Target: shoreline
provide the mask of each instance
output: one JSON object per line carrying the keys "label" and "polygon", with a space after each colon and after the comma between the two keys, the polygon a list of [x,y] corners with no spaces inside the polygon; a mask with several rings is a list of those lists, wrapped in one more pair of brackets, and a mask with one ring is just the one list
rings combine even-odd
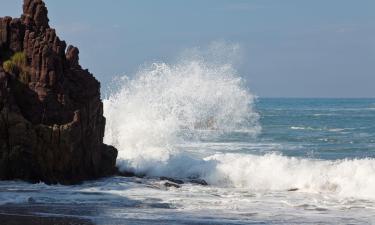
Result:
{"label": "shoreline", "polygon": [[18,224],[27,225],[51,225],[49,224],[58,225],[95,225],[95,223],[89,219],[81,218],[77,216],[67,215],[48,215],[48,213],[43,213],[44,209],[45,211],[51,208],[48,206],[28,204],[8,204],[0,206],[0,220],[2,225],[20,225]]}

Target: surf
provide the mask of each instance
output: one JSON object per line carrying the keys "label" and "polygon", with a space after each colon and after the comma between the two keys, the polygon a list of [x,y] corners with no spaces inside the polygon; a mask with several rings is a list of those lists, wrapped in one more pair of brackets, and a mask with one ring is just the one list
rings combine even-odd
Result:
{"label": "surf", "polygon": [[[256,138],[261,132],[260,116],[255,109],[256,96],[251,93],[228,56],[234,55],[224,52],[218,53],[216,49],[208,54],[196,54],[192,57],[183,57],[175,63],[152,63],[131,76],[123,76],[116,79],[116,88],[104,102],[104,110],[107,121],[104,141],[120,150],[116,166],[122,171],[129,171],[150,177],[159,177],[163,176],[184,179],[198,178],[206,180],[209,184],[221,187],[244,188],[250,191],[294,191],[334,195],[341,198],[368,198],[375,199],[375,195],[372,190],[375,186],[375,159],[322,160],[310,158],[287,157],[278,152],[255,155],[248,152],[230,153],[236,142],[224,142],[222,147],[227,150],[223,154],[214,149],[207,149],[206,145],[239,132],[243,138],[257,142]],[[293,125],[292,129],[303,129]]]}
{"label": "surf", "polygon": [[238,74],[230,62],[224,62],[217,57],[213,60],[209,60],[202,54],[197,56],[183,58],[174,64],[160,63],[154,63],[142,69],[130,78],[126,76],[121,77],[116,80],[118,86],[117,90],[104,100],[104,110],[107,120],[105,142],[116,146],[119,151],[118,167],[124,170],[128,169],[138,172],[146,173],[150,170],[154,170],[160,165],[180,155],[187,155],[177,145],[199,139],[208,134],[236,131],[246,132],[254,136],[258,134],[261,128],[258,122],[259,115],[253,109],[255,98],[246,87],[245,82]]}

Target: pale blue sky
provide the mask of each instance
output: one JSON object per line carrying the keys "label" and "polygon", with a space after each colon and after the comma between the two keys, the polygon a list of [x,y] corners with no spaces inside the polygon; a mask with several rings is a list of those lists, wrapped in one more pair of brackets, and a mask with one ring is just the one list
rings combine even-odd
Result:
{"label": "pale blue sky", "polygon": [[[172,62],[183,50],[195,47],[205,47],[210,43],[217,40],[240,44],[242,51],[242,60],[238,67],[239,72],[247,81],[251,90],[260,97],[375,97],[375,0],[369,0],[105,0],[45,0],[48,6],[51,23],[57,30],[60,37],[68,42],[80,48],[81,64],[92,72],[105,85],[115,75],[135,73],[142,64],[154,61]],[[0,15],[18,16],[21,12],[22,0],[0,0]]]}

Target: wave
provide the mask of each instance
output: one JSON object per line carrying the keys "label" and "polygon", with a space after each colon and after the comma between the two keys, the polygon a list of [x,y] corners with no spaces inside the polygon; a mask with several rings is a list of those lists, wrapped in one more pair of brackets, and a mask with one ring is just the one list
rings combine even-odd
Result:
{"label": "wave", "polygon": [[149,176],[167,176],[181,179],[188,178],[200,178],[215,186],[241,188],[254,192],[263,191],[280,191],[297,190],[301,192],[330,195],[342,198],[375,199],[375,159],[368,158],[364,159],[327,160],[307,159],[283,156],[275,153],[263,155],[256,155],[236,153],[227,153],[225,154],[215,154],[204,158],[194,157],[188,154],[179,154],[170,156],[167,161],[159,162],[147,162],[141,167],[136,168],[136,172],[147,174]]}
{"label": "wave", "polygon": [[295,130],[303,130],[308,129],[312,130],[314,128],[308,127],[301,127],[294,126],[290,127],[290,129]]}
{"label": "wave", "polygon": [[328,127],[317,128],[311,127],[307,126],[309,127],[297,126],[291,126],[290,129],[293,130],[306,130],[319,131],[323,131],[338,132],[342,132],[342,131],[354,129],[355,128],[326,128]]}
{"label": "wave", "polygon": [[239,154],[220,154],[206,158],[206,160],[216,162],[215,171],[213,171],[205,178],[213,184],[227,184],[236,187],[247,188],[251,190],[285,190],[294,189],[306,192],[333,194],[342,197],[368,198],[375,199],[375,163],[375,159],[366,159],[338,160],[334,161],[324,160],[303,159],[273,154],[262,156]]}
{"label": "wave", "polygon": [[[146,170],[154,162],[165,162],[173,155],[180,154],[181,150],[175,146],[179,143],[204,138],[207,133],[219,135],[226,132],[236,131],[248,134],[250,136],[255,136],[260,132],[261,128],[258,122],[259,116],[253,109],[255,98],[245,87],[244,82],[230,62],[224,62],[223,57],[215,57],[221,60],[212,60],[217,54],[213,53],[200,55],[195,52],[195,57],[190,56],[182,59],[174,65],[163,63],[155,63],[139,71],[132,79],[126,76],[120,78],[116,80],[118,88],[104,102],[104,110],[107,121],[104,142],[113,145],[119,149],[118,167],[122,169]],[[222,51],[230,47],[220,48],[215,44],[215,49]]]}
{"label": "wave", "polygon": [[[199,146],[201,139],[207,139],[207,136],[220,136],[221,134],[237,132],[246,133],[250,138],[260,133],[259,116],[253,108],[255,98],[245,87],[244,82],[230,63],[210,62],[201,57],[182,60],[175,64],[155,63],[143,69],[131,78],[125,76],[118,79],[117,84],[119,88],[104,101],[104,110],[107,121],[105,142],[115,146],[119,151],[117,165],[120,169],[150,176],[165,176],[183,179],[200,178],[206,180],[209,184],[254,190],[286,191],[290,189],[307,192],[332,194],[344,197],[375,198],[375,159],[359,159],[335,161],[292,158],[275,154],[270,154],[261,156],[242,153],[221,153],[204,150],[204,144],[189,152],[182,146],[194,143]],[[291,129],[309,129],[305,127],[291,127]],[[331,129],[336,132],[341,130]]]}

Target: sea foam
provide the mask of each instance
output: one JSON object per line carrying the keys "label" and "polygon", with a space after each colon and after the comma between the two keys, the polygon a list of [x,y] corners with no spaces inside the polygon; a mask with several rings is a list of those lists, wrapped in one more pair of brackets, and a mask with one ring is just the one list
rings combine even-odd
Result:
{"label": "sea foam", "polygon": [[258,114],[252,109],[255,98],[245,87],[244,81],[240,77],[230,63],[226,63],[221,60],[212,60],[208,63],[207,58],[224,58],[222,57],[210,57],[216,54],[194,54],[195,56],[186,57],[175,64],[155,63],[141,70],[131,79],[125,76],[116,80],[119,87],[117,91],[104,101],[104,109],[107,120],[105,142],[115,146],[119,149],[119,157],[118,164],[119,168],[144,171],[148,167],[154,168],[154,164],[166,162],[177,155],[184,154],[176,145],[192,139],[198,139],[207,132],[202,131],[209,130],[217,133],[235,130],[253,135],[259,134]]}
{"label": "sea foam", "polygon": [[[114,146],[120,151],[117,164],[120,169],[150,176],[168,176],[182,179],[197,178],[205,179],[211,185],[226,186],[256,191],[286,191],[291,189],[306,192],[332,194],[337,196],[375,199],[375,159],[358,159],[334,161],[286,157],[278,154],[254,155],[246,153],[219,153],[215,152],[200,154],[205,150],[203,143],[199,149],[200,140],[205,135],[216,135],[227,132],[242,132],[254,137],[261,131],[259,116],[254,109],[255,97],[246,88],[244,82],[230,63],[221,61],[209,60],[201,56],[181,60],[175,64],[155,63],[141,70],[131,78],[125,76],[117,79],[118,89],[104,101],[104,110],[107,121],[105,142]],[[195,144],[195,152],[187,151],[183,146]],[[233,144],[228,143],[229,150]]]}
{"label": "sea foam", "polygon": [[306,159],[292,157],[288,157],[276,154],[268,154],[263,156],[259,156],[246,154],[218,154],[205,158],[208,162],[213,161],[217,163],[213,171],[209,172],[205,179],[213,184],[225,184],[240,188],[245,188],[255,191],[286,191],[292,189],[305,192],[337,195],[337,196],[346,198],[351,197],[367,199],[375,199],[375,160],[370,158],[366,159],[336,160],[332,161],[328,160]]}

